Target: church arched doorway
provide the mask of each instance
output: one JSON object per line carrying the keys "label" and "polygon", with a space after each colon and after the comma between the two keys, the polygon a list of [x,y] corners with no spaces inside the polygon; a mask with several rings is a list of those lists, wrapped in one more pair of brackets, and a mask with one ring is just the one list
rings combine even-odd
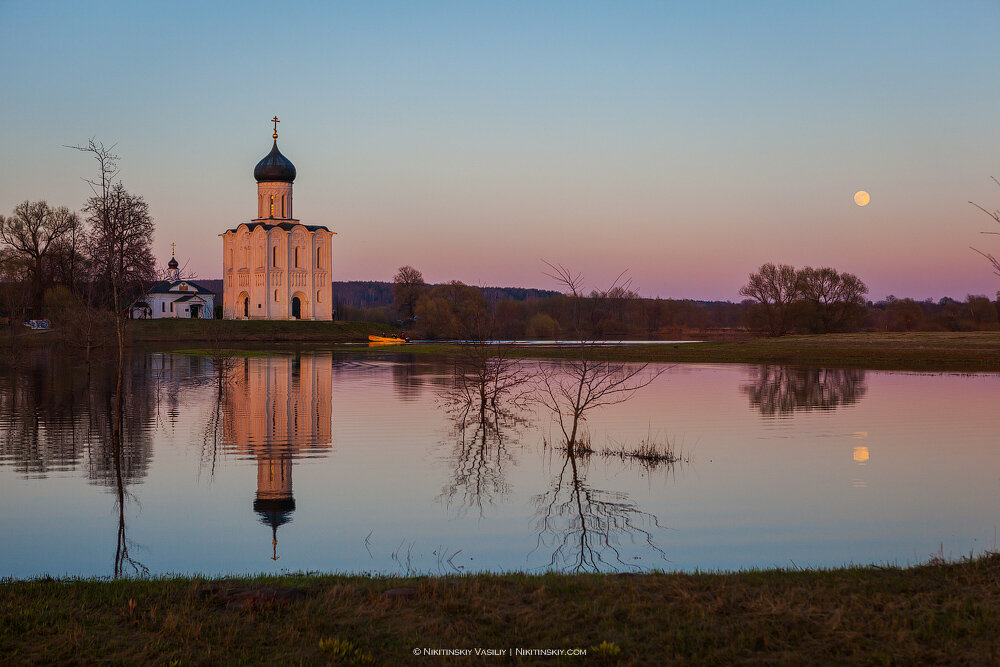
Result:
{"label": "church arched doorway", "polygon": [[298,296],[294,296],[291,301],[291,314],[293,319],[301,319],[301,301]]}
{"label": "church arched doorway", "polygon": [[248,319],[249,317],[249,297],[246,292],[242,292],[237,300],[237,308],[238,316]]}

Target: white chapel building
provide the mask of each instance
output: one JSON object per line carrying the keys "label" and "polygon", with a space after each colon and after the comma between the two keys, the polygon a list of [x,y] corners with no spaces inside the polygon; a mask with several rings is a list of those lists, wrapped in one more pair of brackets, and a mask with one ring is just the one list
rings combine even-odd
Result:
{"label": "white chapel building", "polygon": [[319,225],[303,225],[293,216],[292,185],[296,175],[296,168],[277,148],[277,116],[275,119],[274,143],[270,153],[255,166],[254,175],[257,184],[258,216],[223,233],[223,260],[224,272],[223,315],[225,319],[310,320],[331,320],[333,315],[332,290],[332,233],[327,227]]}
{"label": "white chapel building", "polygon": [[210,319],[214,317],[215,293],[192,281],[180,278],[179,265],[175,258],[171,257],[167,270],[167,279],[154,283],[144,297],[131,305],[131,318],[138,319],[184,318]]}

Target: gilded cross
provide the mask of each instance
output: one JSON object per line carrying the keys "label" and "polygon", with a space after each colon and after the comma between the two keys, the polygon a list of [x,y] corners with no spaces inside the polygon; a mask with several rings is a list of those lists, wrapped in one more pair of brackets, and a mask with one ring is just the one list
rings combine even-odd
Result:
{"label": "gilded cross", "polygon": [[278,136],[277,131],[277,123],[280,122],[277,116],[275,116],[272,120],[274,124],[274,132],[273,137],[275,140]]}
{"label": "gilded cross", "polygon": [[172,253],[171,251],[172,257],[175,256],[175,248],[176,244],[174,243],[172,243]]}

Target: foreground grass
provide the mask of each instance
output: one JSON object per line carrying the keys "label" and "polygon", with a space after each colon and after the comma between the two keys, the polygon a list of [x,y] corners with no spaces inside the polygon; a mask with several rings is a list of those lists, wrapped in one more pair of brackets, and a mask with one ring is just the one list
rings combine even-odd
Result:
{"label": "foreground grass", "polygon": [[[538,575],[515,574],[401,578],[297,575],[224,580],[178,578],[108,582],[44,580],[5,582],[0,589],[0,652],[6,663],[319,663],[392,664],[412,660],[413,648],[587,649],[587,657],[558,660],[626,664],[661,664],[665,659],[717,664],[734,662],[793,663],[996,663],[1000,658],[1000,556],[994,555],[958,563],[938,563],[907,569],[870,567],[815,571],[752,571],[728,574]],[[503,663],[537,662],[537,656],[495,659]]]}
{"label": "foreground grass", "polygon": [[[865,332],[853,334],[836,334],[752,339],[744,341],[708,342],[674,345],[596,346],[587,355],[595,359],[638,362],[739,363],[771,363],[818,367],[890,370],[973,372],[1000,372],[1000,332],[896,333]],[[545,358],[574,358],[579,351],[571,346],[524,346],[513,350],[514,356]],[[427,343],[406,346],[404,351],[416,353],[446,353],[455,346]]]}

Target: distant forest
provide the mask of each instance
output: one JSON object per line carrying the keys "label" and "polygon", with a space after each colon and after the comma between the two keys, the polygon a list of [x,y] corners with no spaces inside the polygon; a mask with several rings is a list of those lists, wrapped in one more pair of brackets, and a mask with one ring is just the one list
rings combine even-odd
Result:
{"label": "distant forest", "polygon": [[[344,308],[353,309],[388,308],[393,307],[393,283],[382,281],[334,281],[332,285],[334,305],[341,312]],[[488,303],[495,303],[506,299],[521,301],[556,296],[558,291],[511,287],[483,287],[479,289]],[[222,303],[223,279],[198,279],[193,281],[216,294],[216,303]],[[435,284],[427,287],[434,288]]]}
{"label": "distant forest", "polygon": [[[602,337],[637,338],[667,338],[695,335],[705,338],[726,338],[762,331],[755,321],[756,302],[750,299],[740,302],[681,299],[609,298],[586,298],[587,333]],[[980,295],[969,295],[962,301],[946,297],[933,301],[891,297],[875,302],[867,301],[842,330],[901,331],[958,331],[1000,329],[1000,301]],[[499,336],[506,338],[538,337],[549,338],[570,334],[568,298],[556,291],[507,287],[477,287],[489,312],[494,314]],[[392,281],[341,281],[332,283],[337,321],[368,321],[403,324],[394,302]],[[415,334],[442,337],[462,334],[441,325],[440,309],[425,308],[425,318],[405,325]],[[436,293],[452,303],[464,297],[455,294],[452,285],[424,285],[423,290],[428,297]],[[813,333],[807,318],[793,317],[789,333]],[[216,293],[221,304],[223,280],[194,279],[197,283]]]}

